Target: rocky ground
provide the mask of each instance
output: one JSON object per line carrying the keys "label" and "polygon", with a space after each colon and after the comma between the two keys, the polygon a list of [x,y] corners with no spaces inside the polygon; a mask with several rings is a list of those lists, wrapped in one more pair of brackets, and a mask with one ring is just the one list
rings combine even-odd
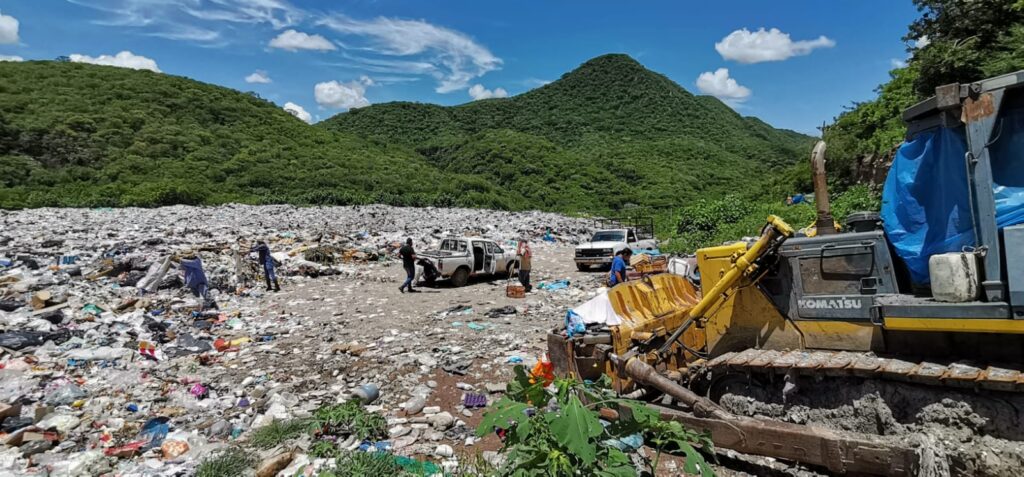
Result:
{"label": "rocky ground", "polygon": [[[272,423],[307,417],[321,406],[345,401],[362,392],[380,393],[366,408],[387,418],[388,438],[381,444],[394,454],[449,465],[481,455],[496,461],[497,436],[474,437],[483,410],[462,405],[468,393],[493,401],[500,396],[516,362],[531,366],[544,352],[546,331],[561,326],[565,311],[596,294],[605,274],[577,272],[572,261],[572,246],[590,234],[589,221],[539,213],[510,213],[457,209],[410,209],[383,207],[315,208],[227,206],[214,208],[110,209],[41,209],[0,214],[0,475],[193,475],[199,462],[238,442],[251,449],[254,434]],[[930,475],[1007,475],[1024,463],[1018,421],[1017,404],[984,404],[955,393],[909,392],[884,383],[807,383],[792,403],[762,402],[743,396],[727,396],[722,403],[735,412],[919,442],[933,462],[922,469]],[[446,234],[481,235],[510,248],[513,238],[529,237],[534,247],[534,285],[567,280],[570,286],[555,290],[537,288],[523,299],[506,298],[504,277],[471,280],[468,286],[456,289],[444,283],[416,294],[400,294],[397,289],[405,274],[392,254],[406,237],[413,237],[419,250],[430,247]],[[722,450],[719,475],[816,475],[813,470]],[[212,288],[206,306],[186,288],[176,265],[159,277],[160,266],[168,260],[200,258]],[[248,252],[255,240],[266,240],[280,262],[281,292],[267,292]],[[312,443],[309,437],[290,442],[300,450],[280,463],[285,476],[326,463],[305,455]],[[664,457],[661,473],[678,476],[681,461]],[[260,449],[260,460],[282,455],[282,447]],[[539,240],[549,226],[555,241]]]}

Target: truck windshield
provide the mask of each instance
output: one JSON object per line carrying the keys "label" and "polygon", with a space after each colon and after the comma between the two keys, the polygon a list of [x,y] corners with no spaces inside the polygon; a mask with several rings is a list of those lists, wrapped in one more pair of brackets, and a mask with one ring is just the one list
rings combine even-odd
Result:
{"label": "truck windshield", "polygon": [[625,242],[625,232],[621,231],[598,231],[592,237],[591,241],[596,242],[606,241],[613,242]]}

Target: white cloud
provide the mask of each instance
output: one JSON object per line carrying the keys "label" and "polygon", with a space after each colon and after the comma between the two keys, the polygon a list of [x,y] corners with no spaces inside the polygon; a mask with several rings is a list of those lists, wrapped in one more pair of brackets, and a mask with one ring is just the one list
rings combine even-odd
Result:
{"label": "white cloud", "polygon": [[263,84],[267,84],[272,82],[266,71],[258,70],[245,77],[245,81],[248,83]]}
{"label": "white cloud", "polygon": [[307,123],[311,123],[312,117],[310,113],[308,112],[301,106],[291,102],[287,102],[283,107],[284,110],[290,113],[301,120]]}
{"label": "white cloud", "polygon": [[468,36],[460,32],[431,24],[421,20],[405,20],[380,17],[372,20],[358,20],[338,14],[322,18],[318,23],[342,34],[360,38],[366,45],[354,45],[346,48],[366,50],[378,55],[398,57],[415,57],[414,62],[404,61],[398,66],[416,68],[418,73],[431,75],[438,81],[437,92],[446,93],[467,88],[471,80],[500,67],[502,60]]}
{"label": "white cloud", "polygon": [[237,35],[222,35],[223,31],[230,33],[230,23],[268,24],[276,30],[298,24],[307,13],[283,0],[67,0],[72,3],[93,9],[103,14],[102,18],[92,22],[101,25],[140,29],[136,33],[170,39],[203,44],[207,46],[223,46],[230,42],[226,39]]}
{"label": "white cloud", "polygon": [[931,42],[927,35],[924,35],[919,38],[913,41],[912,47],[916,49],[920,49],[928,46]]}
{"label": "white cloud", "polygon": [[469,88],[468,92],[473,100],[478,100],[494,98],[504,98],[508,96],[508,94],[506,90],[500,87],[493,90],[486,89],[482,84],[476,84]]}
{"label": "white cloud", "polygon": [[895,69],[898,68],[903,68],[907,66],[907,64],[906,60],[901,59],[897,58],[891,58],[890,61],[891,67]]}
{"label": "white cloud", "polygon": [[94,57],[78,54],[73,54],[68,57],[73,62],[88,63],[101,65],[105,65],[142,70],[148,70],[156,72],[161,72],[154,60],[144,56],[136,55],[131,52],[126,50],[120,52],[115,55],[102,55],[98,57]]}
{"label": "white cloud", "polygon": [[700,75],[696,82],[697,87],[702,93],[709,94],[731,104],[736,104],[744,101],[749,98],[752,93],[750,89],[741,85],[734,79],[730,77],[728,68],[720,68],[713,72],[705,72]]}
{"label": "white cloud", "polygon": [[314,92],[316,101],[321,107],[325,107],[337,109],[353,109],[367,106],[371,104],[365,97],[365,90],[368,78],[364,76],[360,81],[353,81],[345,83],[341,83],[337,81],[323,82],[315,85]]}
{"label": "white cloud", "polygon": [[328,51],[336,49],[335,45],[321,35],[311,35],[291,29],[281,33],[270,42],[269,46],[273,48],[285,49],[289,51],[306,50]]}
{"label": "white cloud", "polygon": [[19,42],[19,21],[12,16],[0,14],[0,44],[14,44]]}
{"label": "white cloud", "polygon": [[21,56],[7,55],[0,55],[0,62],[5,62],[3,61],[12,62],[19,62],[24,61],[24,58],[20,57]]}
{"label": "white cloud", "polygon": [[782,61],[794,56],[806,55],[818,48],[829,48],[835,46],[835,42],[823,35],[813,40],[793,41],[788,34],[774,28],[767,30],[763,28],[753,32],[744,28],[733,32],[715,44],[715,49],[727,60],[733,60],[743,63],[755,63],[771,61]]}

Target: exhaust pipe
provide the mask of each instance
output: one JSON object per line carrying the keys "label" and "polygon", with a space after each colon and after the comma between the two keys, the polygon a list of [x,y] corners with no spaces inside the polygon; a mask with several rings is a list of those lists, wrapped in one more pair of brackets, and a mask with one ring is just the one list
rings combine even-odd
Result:
{"label": "exhaust pipe", "polygon": [[826,143],[823,141],[818,141],[813,149],[811,157],[811,165],[817,213],[816,229],[819,236],[837,233],[834,224],[834,220],[830,212],[830,208],[825,163]]}

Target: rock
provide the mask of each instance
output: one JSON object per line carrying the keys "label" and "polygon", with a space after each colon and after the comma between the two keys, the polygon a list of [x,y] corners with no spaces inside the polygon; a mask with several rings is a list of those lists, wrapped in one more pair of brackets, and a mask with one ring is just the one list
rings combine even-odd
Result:
{"label": "rock", "polygon": [[443,431],[451,427],[455,420],[451,414],[447,412],[440,412],[440,413],[429,415],[427,419],[429,424],[436,429]]}
{"label": "rock", "polygon": [[507,385],[500,383],[486,383],[485,386],[486,391],[491,394],[502,393],[506,392]]}
{"label": "rock", "polygon": [[473,385],[466,383],[462,382],[458,382],[456,385],[457,388],[461,390],[467,391],[471,391],[475,389]]}
{"label": "rock", "polygon": [[441,412],[441,408],[438,406],[428,406],[430,407],[426,407],[422,408],[423,413],[427,415],[436,414],[440,412]]}
{"label": "rock", "polygon": [[452,447],[448,445],[443,444],[437,446],[433,452],[434,457],[447,458],[454,456],[454,451]]}
{"label": "rock", "polygon": [[416,396],[407,401],[403,407],[406,415],[414,415],[419,413],[424,410],[426,400],[424,398]]}
{"label": "rock", "polygon": [[461,414],[466,417],[472,417],[473,415],[473,413],[469,410],[464,408]]}
{"label": "rock", "polygon": [[399,425],[389,429],[389,435],[392,439],[400,437],[410,433],[412,429],[409,427]]}
{"label": "rock", "polygon": [[432,430],[429,430],[422,436],[426,439],[430,441],[435,442],[442,440],[445,436],[443,432],[436,431]]}
{"label": "rock", "polygon": [[293,460],[294,456],[293,452],[284,452],[268,458],[262,461],[257,468],[256,473],[256,477],[274,477]]}
{"label": "rock", "polygon": [[417,436],[412,435],[408,435],[394,440],[392,445],[393,449],[402,449],[410,446],[416,443],[417,439]]}
{"label": "rock", "polygon": [[223,437],[228,436],[231,432],[233,426],[227,421],[222,419],[214,423],[209,429],[209,435],[212,437]]}

